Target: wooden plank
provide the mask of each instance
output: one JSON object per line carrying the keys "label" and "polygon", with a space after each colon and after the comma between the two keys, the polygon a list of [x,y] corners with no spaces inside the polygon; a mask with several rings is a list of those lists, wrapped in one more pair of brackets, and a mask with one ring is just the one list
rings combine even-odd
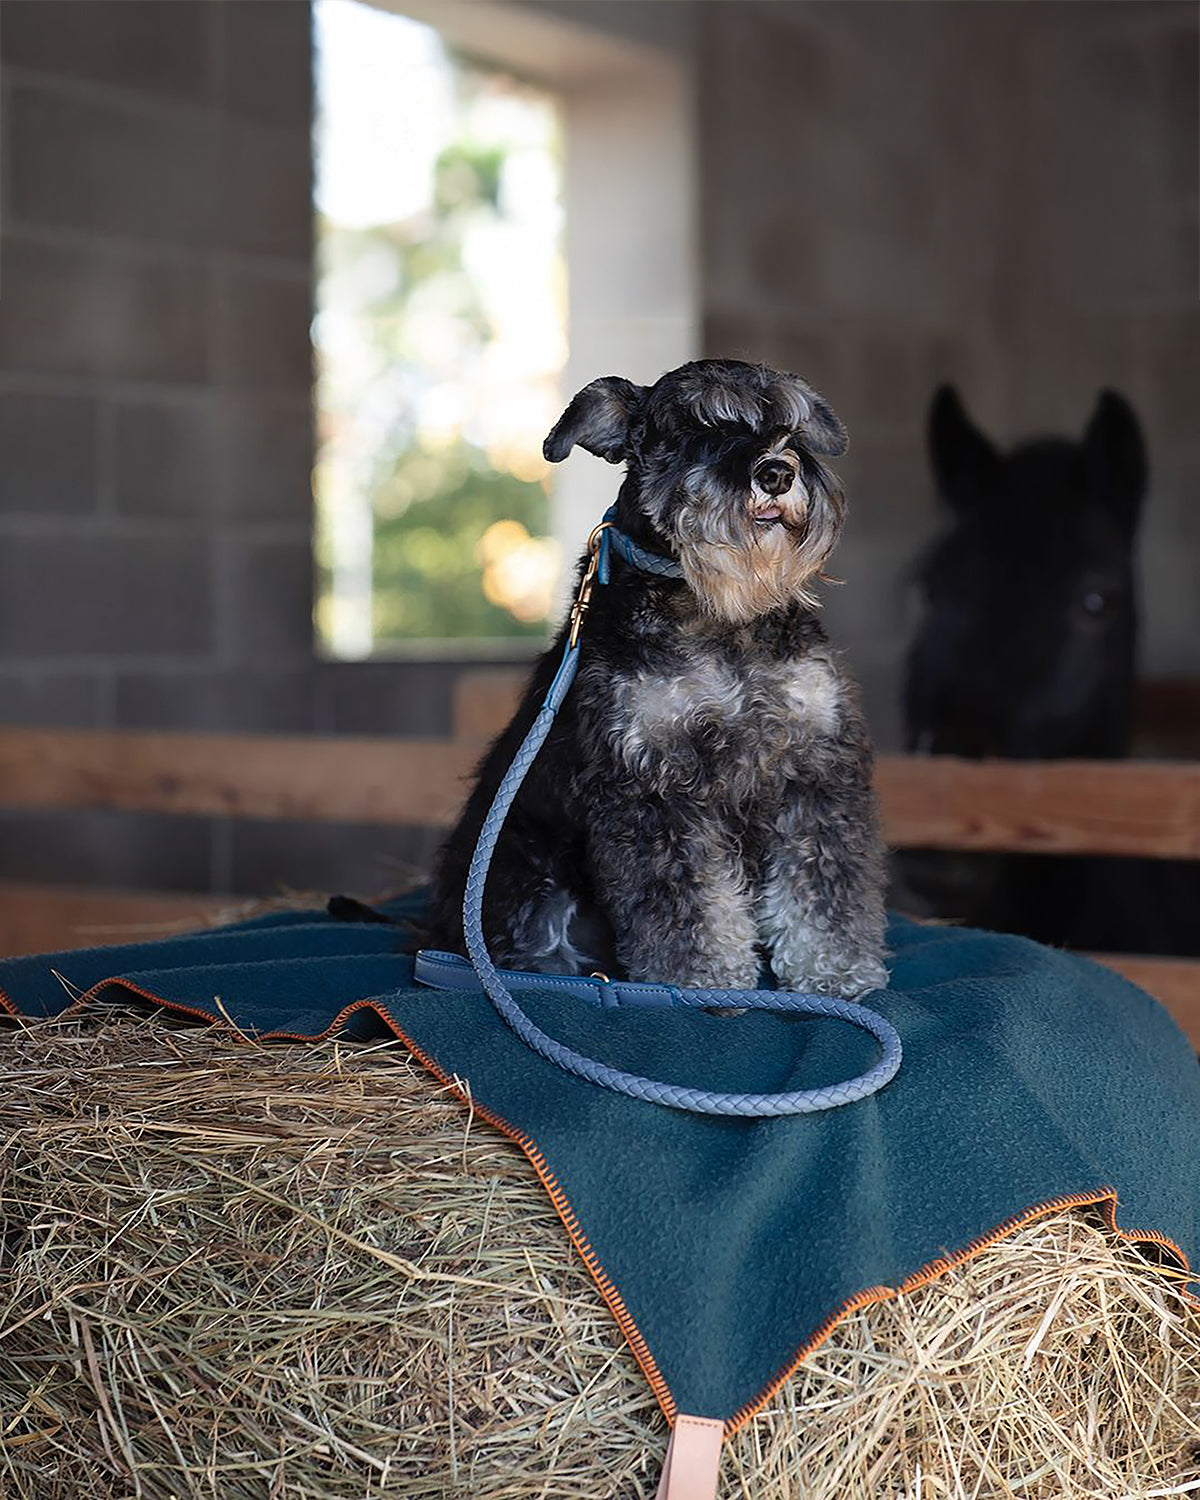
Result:
{"label": "wooden plank", "polygon": [[453,820],[465,797],[464,781],[477,759],[477,748],[439,740],[93,731],[0,728],[0,806],[47,809],[107,808],[205,816],[440,827]]}
{"label": "wooden plank", "polygon": [[887,841],[894,847],[1020,852],[1148,855],[1166,858],[1200,858],[1200,765],[1194,763],[1057,761],[1051,762],[964,761],[949,757],[883,757],[877,760],[876,777]]}
{"label": "wooden plank", "polygon": [[204,926],[220,916],[236,916],[249,905],[241,898],[160,893],[93,890],[0,882],[0,957],[76,948],[148,941]]}
{"label": "wooden plank", "polygon": [[1200,731],[1200,677],[1149,677],[1139,679],[1135,685],[1135,725],[1153,732],[1172,729]]}
{"label": "wooden plank", "polygon": [[[460,807],[479,746],[447,741],[59,730],[0,728],[0,805],[22,808],[111,808],[196,815],[442,827],[452,820]],[[1060,853],[1144,854],[1173,858],[1200,858],[1200,765],[1192,763],[1120,762],[986,762],[884,756],[876,764],[887,841],[897,847]]]}
{"label": "wooden plank", "polygon": [[1134,738],[1135,753],[1148,757],[1177,760],[1200,759],[1200,678],[1143,678],[1135,684]]}
{"label": "wooden plank", "polygon": [[1093,959],[1123,975],[1159,1000],[1168,1009],[1196,1049],[1200,1051],[1200,962],[1192,960],[1108,954],[1090,954]]}
{"label": "wooden plank", "polygon": [[529,674],[509,668],[471,670],[460,673],[454,684],[452,714],[453,735],[455,739],[481,742],[493,739],[507,724],[515,712]]}

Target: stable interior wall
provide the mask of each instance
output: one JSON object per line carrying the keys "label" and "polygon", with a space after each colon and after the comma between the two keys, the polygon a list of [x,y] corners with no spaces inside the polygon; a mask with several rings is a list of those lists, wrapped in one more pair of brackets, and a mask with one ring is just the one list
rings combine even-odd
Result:
{"label": "stable interior wall", "polygon": [[[981,0],[977,3],[671,0],[672,24],[648,26],[641,1],[569,0],[546,13],[688,57],[695,125],[697,315],[703,352],[765,359],[804,374],[835,401],[854,437],[844,465],[852,514],[828,605],[829,626],[864,685],[872,727],[885,749],[897,745],[899,668],[912,622],[903,570],[938,526],[923,451],[924,410],[938,380],[955,379],[979,421],[1005,441],[1035,431],[1080,431],[1102,384],[1124,391],[1146,424],[1154,473],[1143,538],[1147,670],[1200,676],[1200,430],[1200,306],[1197,302],[1197,12],[1189,0]],[[4,0],[0,124],[0,720],[33,724],[446,735],[458,662],[333,664],[314,661],[311,626],[311,24],[306,0]],[[0,815],[0,878],[266,893],[280,885],[378,889],[416,873],[437,841],[435,833],[120,816]]]}
{"label": "stable interior wall", "polygon": [[[311,15],[304,0],[5,0],[0,37],[3,160],[0,213],[0,716],[5,722],[93,727],[308,730],[355,723],[363,681],[345,676],[330,680],[312,659],[312,388]],[[132,815],[0,815],[0,878],[192,890],[274,890],[280,880],[321,883],[354,861],[331,858],[330,831]],[[382,840],[370,829],[354,851],[364,859]]]}
{"label": "stable interior wall", "polygon": [[707,353],[755,357],[802,373],[831,398],[851,431],[851,450],[839,467],[847,482],[851,522],[833,568],[846,587],[828,592],[828,624],[861,680],[875,737],[887,749],[899,746],[899,687],[905,647],[915,622],[904,570],[939,527],[924,450],[925,410],[938,381],[953,379],[978,422],[1004,443],[1037,433],[1080,434],[1101,388],[1110,385],[1131,400],[1146,429],[1153,477],[1142,531],[1143,671],[1200,678],[1200,237],[1198,229],[1198,11],[1188,0],[982,0],[972,3],[701,3],[698,96],[704,347]]}

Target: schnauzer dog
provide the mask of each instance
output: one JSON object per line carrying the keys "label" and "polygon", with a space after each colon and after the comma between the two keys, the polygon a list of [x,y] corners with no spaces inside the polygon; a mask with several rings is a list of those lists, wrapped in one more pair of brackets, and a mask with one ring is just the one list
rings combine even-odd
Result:
{"label": "schnauzer dog", "polygon": [[[846,432],[830,406],[800,378],[738,361],[707,360],[684,365],[646,388],[619,377],[598,378],[576,395],[545,440],[544,455],[557,463],[577,445],[626,469],[615,506],[615,524],[643,550],[678,560],[682,577],[661,577],[612,555],[610,581],[592,595],[577,678],[505,821],[483,903],[485,937],[496,963],[525,971],[605,974],[695,987],[754,988],[765,960],[782,987],[849,998],[884,985],[884,864],[871,783],[871,750],[855,692],[816,617],[812,589],[841,532],[845,507],[838,481],[820,459],[845,452]],[[539,662],[516,716],[487,753],[460,821],[440,853],[429,935],[434,945],[463,952],[462,902],[470,856],[499,783],[538,712],[565,648],[567,626]]]}

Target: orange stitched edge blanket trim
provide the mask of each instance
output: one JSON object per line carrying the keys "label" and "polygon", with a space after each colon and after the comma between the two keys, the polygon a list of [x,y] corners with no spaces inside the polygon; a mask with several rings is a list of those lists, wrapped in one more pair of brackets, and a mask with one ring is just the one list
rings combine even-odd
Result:
{"label": "orange stitched edge blanket trim", "polygon": [[[344,1007],[323,1032],[309,1034],[274,1030],[249,1039],[228,1017],[216,1022],[210,1013],[166,999],[123,979],[101,980],[52,1020],[72,1019],[105,989],[115,985],[166,1009],[193,1016],[227,1030],[243,1043],[289,1040],[313,1042],[331,1038],[357,1010],[371,1009],[383,1020],[421,1065],[466,1107],[517,1145],[530,1163],[560,1219],[569,1238],[623,1334],[669,1425],[674,1426],[678,1408],[644,1337],[587,1238],[572,1205],[535,1141],[502,1117],[475,1101],[456,1075],[449,1074],[406,1034],[379,998],[358,999]],[[1039,1204],[1006,1219],[959,1251],[932,1259],[897,1286],[881,1285],[865,1289],[843,1302],[785,1364],[754,1399],[723,1422],[727,1440],[764,1407],[810,1354],[826,1341],[841,1322],[858,1311],[912,1291],[931,1282],[1039,1218],[1070,1207],[1103,1205],[1109,1229],[1124,1241],[1154,1243],[1176,1256],[1186,1280],[1192,1278],[1188,1255],[1172,1239],[1155,1230],[1125,1230],[1116,1223],[1117,1189],[1106,1186],[1086,1192],[1063,1195]],[[26,1021],[9,997],[0,989],[0,1007],[15,1019]],[[1181,1295],[1199,1309],[1200,1298],[1184,1288]]]}

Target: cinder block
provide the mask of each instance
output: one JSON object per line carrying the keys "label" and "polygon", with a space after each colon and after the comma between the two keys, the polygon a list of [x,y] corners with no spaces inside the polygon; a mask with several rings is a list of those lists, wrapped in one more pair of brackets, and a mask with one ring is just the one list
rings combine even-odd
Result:
{"label": "cinder block", "polygon": [[217,231],[217,126],[212,116],[191,111],[165,110],[132,97],[130,103],[82,99],[34,86],[15,86],[8,99],[9,153],[8,208],[14,222],[37,227],[70,228],[153,242],[199,247],[214,241]]}
{"label": "cinder block", "polygon": [[[452,707],[454,682],[465,663],[449,661],[325,662],[318,666],[321,727],[338,733],[444,737],[452,733]],[[529,667],[528,660],[517,664]]]}
{"label": "cinder block", "polygon": [[217,509],[217,448],[219,433],[209,401],[201,400],[184,404],[120,403],[116,408],[114,461],[117,510],[130,515],[205,518]]}
{"label": "cinder block", "polygon": [[738,305],[728,307],[711,305],[703,308],[701,331],[702,358],[733,358],[751,361],[762,359],[770,363],[765,354],[760,352],[762,341],[759,321],[753,313]]}
{"label": "cinder block", "polygon": [[313,649],[312,603],[313,599],[313,561],[311,543],[307,533],[295,540],[249,541],[230,531],[221,540],[221,587],[219,599],[222,637],[238,661],[283,664],[289,659],[311,659]]}
{"label": "cinder block", "polygon": [[831,572],[844,583],[842,587],[823,586],[824,621],[836,645],[850,653],[852,660],[894,650],[898,643],[906,642],[909,629],[916,621],[910,617],[908,568],[938,528],[937,518],[931,516],[924,526],[913,526],[907,539],[876,535],[868,527],[856,532],[851,528],[832,560]]}
{"label": "cinder block", "polygon": [[312,513],[313,416],[309,400],[223,402],[202,398],[184,403],[123,402],[117,409],[115,454],[117,507],[128,514],[204,517],[223,511],[243,520],[292,520],[309,525]]}
{"label": "cinder block", "polygon": [[82,534],[77,526],[68,535],[11,535],[0,544],[0,660],[85,656],[197,654],[211,650],[213,622],[210,555],[195,537],[124,537]]}
{"label": "cinder block", "polygon": [[1053,205],[1037,228],[1037,253],[1028,260],[1053,302],[1066,307],[1101,307],[1106,303],[1153,306],[1173,297],[1195,296],[1195,264],[1188,275],[1176,261],[1176,250],[1162,209],[1165,174],[1156,140],[1158,111],[1148,65],[1136,39],[1111,40],[1046,30],[1046,45],[1031,51],[1031,76],[1039,110],[1039,150],[1030,157],[1029,203]]}
{"label": "cinder block", "polygon": [[222,120],[220,135],[220,217],[217,232],[224,248],[245,253],[270,255],[305,263],[311,260],[313,232],[312,175],[312,143],[309,125],[285,130],[229,115]]}
{"label": "cinder block", "polygon": [[963,332],[914,335],[916,397],[921,410],[921,430],[923,434],[930,400],[936,389],[947,382],[954,385],[969,407],[980,401],[991,402],[997,362],[989,349],[985,358],[980,346],[980,341]]}
{"label": "cinder block", "polygon": [[1183,24],[1159,37],[1153,45],[1152,62],[1154,82],[1153,91],[1162,111],[1163,146],[1168,192],[1182,200],[1194,202],[1200,187],[1200,68],[1198,62],[1200,39],[1196,13],[1191,7],[1176,7],[1173,13]]}
{"label": "cinder block", "polygon": [[1157,426],[1163,440],[1169,442],[1194,440],[1197,435],[1197,413],[1200,409],[1200,312],[1194,305],[1148,323],[1152,390],[1157,416]]}
{"label": "cinder block", "polygon": [[47,514],[80,515],[94,511],[97,495],[97,415],[95,402],[86,397],[46,395],[8,391],[0,392],[0,513],[27,515]]}
{"label": "cinder block", "polygon": [[844,375],[844,351],[838,339],[780,319],[768,319],[765,324],[757,344],[757,356],[770,365],[798,374],[828,398],[841,415],[847,393]]}
{"label": "cinder block", "polygon": [[[1200,577],[1200,503],[1200,441],[1183,447],[1173,446],[1152,469],[1151,485],[1142,530],[1159,531],[1167,537],[1168,544],[1185,551],[1185,556],[1191,559],[1193,579]],[[1193,666],[1193,675],[1200,676],[1200,660]],[[1145,602],[1153,608],[1153,596]],[[1164,524],[1160,526],[1157,519],[1160,515]]]}
{"label": "cinder block", "polygon": [[862,426],[919,430],[929,393],[922,389],[919,361],[920,347],[910,328],[885,325],[880,327],[860,329],[845,359],[848,364],[855,404]]}
{"label": "cinder block", "polygon": [[772,209],[760,210],[754,217],[754,227],[750,234],[749,274],[756,293],[786,307],[797,302],[799,288],[819,286],[823,274],[825,257],[822,234],[819,228],[797,217],[789,205],[781,205]]}
{"label": "cinder block", "polygon": [[209,314],[207,274],[188,266],[101,247],[83,248],[45,243],[11,230],[4,241],[3,295],[0,299],[0,367],[173,382],[202,382],[209,374]]}
{"label": "cinder block", "polygon": [[220,295],[221,315],[215,362],[217,379],[223,385],[285,391],[307,396],[312,387],[312,353],[309,331],[312,309],[311,281],[305,276],[289,277],[230,270],[223,279]]}
{"label": "cinder block", "polygon": [[304,891],[321,895],[344,893],[367,899],[403,888],[428,877],[436,851],[445,835],[444,831],[350,825],[250,821],[234,823],[232,835],[233,890],[240,894],[270,896],[285,890]]}
{"label": "cinder block", "polygon": [[118,727],[241,732],[310,732],[316,727],[312,668],[187,672],[159,670],[122,672],[117,676],[115,717]]}
{"label": "cinder block", "polygon": [[[934,484],[924,451],[922,425],[919,420],[910,423],[906,434],[895,438],[852,442],[851,454],[855,467],[854,479],[848,490],[850,525],[854,534],[882,541],[890,532],[892,541],[899,551],[895,558],[898,564],[912,534],[927,529],[934,516]],[[839,462],[836,467],[843,469],[845,463]]]}
{"label": "cinder block", "polygon": [[903,749],[902,670],[900,663],[863,661],[856,666],[853,661],[849,663],[860,688],[862,705],[873,743],[879,753],[898,753]]}
{"label": "cinder block", "polygon": [[0,812],[0,879],[19,881],[48,881],[62,884],[202,892],[212,889],[211,824],[204,820],[125,812],[9,812]]}
{"label": "cinder block", "polygon": [[[825,40],[815,32],[801,31],[773,12],[781,8],[705,5],[697,7],[702,108],[699,115],[700,210],[706,286],[711,295],[760,306],[773,295],[791,302],[802,282],[788,270],[789,250],[798,251],[812,272],[812,239],[821,229],[807,220],[795,197],[797,181],[811,194],[821,170],[820,146],[812,131],[799,128],[804,120],[819,121],[828,109],[829,59]],[[821,293],[810,281],[802,293],[808,302]],[[771,244],[772,227],[781,230],[788,244]],[[759,283],[765,271],[770,286]]]}
{"label": "cinder block", "polygon": [[105,718],[102,702],[102,684],[98,673],[70,672],[63,673],[20,670],[0,672],[0,722],[15,725],[93,728],[104,726]]}
{"label": "cinder block", "polygon": [[312,108],[312,18],[308,0],[221,0],[225,16],[227,59],[226,103],[233,111],[261,120],[284,126],[307,127]]}
{"label": "cinder block", "polygon": [[314,416],[309,399],[270,402],[246,398],[220,407],[225,457],[226,504],[230,513],[240,519],[289,519],[309,524],[313,509],[312,482]]}
{"label": "cinder block", "polygon": [[1139,656],[1142,671],[1148,675],[1195,676],[1197,669],[1196,642],[1200,634],[1200,596],[1196,588],[1196,556],[1194,550],[1181,545],[1177,535],[1161,538],[1145,537],[1139,549],[1139,569],[1143,604]]}
{"label": "cinder block", "polygon": [[210,39],[212,32],[208,0],[174,0],[168,5],[159,0],[49,0],[4,0],[3,55],[5,63],[142,91],[171,99],[207,102],[213,97],[215,74]]}

